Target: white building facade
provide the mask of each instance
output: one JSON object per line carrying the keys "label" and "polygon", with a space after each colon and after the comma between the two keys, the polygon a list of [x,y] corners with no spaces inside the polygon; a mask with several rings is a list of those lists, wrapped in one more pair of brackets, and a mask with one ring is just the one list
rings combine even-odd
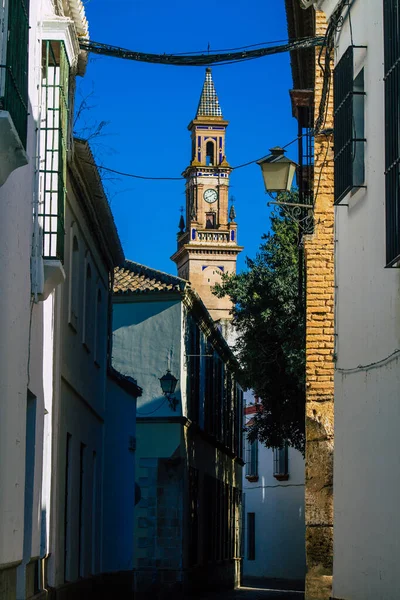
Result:
{"label": "white building facade", "polygon": [[[55,598],[72,592],[86,598],[116,579],[130,590],[133,564],[133,510],[135,498],[135,436],[136,398],[141,391],[133,380],[124,378],[109,367],[110,297],[113,270],[124,258],[114,221],[88,144],[72,138],[72,122],[76,74],[84,74],[86,57],[80,50],[78,38],[89,34],[81,0],[48,1],[7,0],[0,9],[0,21],[5,34],[0,37],[0,198],[2,213],[0,221],[0,276],[3,284],[0,299],[0,398],[0,597],[5,600],[21,600],[54,592]],[[117,532],[121,543],[114,553],[110,540]],[[108,486],[112,484],[115,494],[110,496]]]}
{"label": "white building facade", "polygon": [[400,375],[400,281],[398,267],[400,263],[400,85],[400,4],[398,0],[354,0],[348,3],[326,0],[316,3],[337,30],[335,34],[334,102],[335,110],[335,181],[336,357],[335,385],[334,526],[333,598],[349,600],[395,599],[400,597],[397,563],[400,522],[398,516],[398,501],[400,494],[398,450]]}
{"label": "white building facade", "polygon": [[[244,454],[245,466],[243,472],[244,515],[243,576],[247,578],[288,580],[288,585],[298,585],[301,590],[306,570],[305,557],[304,475],[304,458],[298,450],[287,446],[280,449],[267,448],[257,440],[250,442],[244,434]],[[249,425],[260,406],[251,391],[245,393],[245,425]]]}
{"label": "white building facade", "polygon": [[[60,53],[55,57],[54,64],[47,70],[42,69],[46,45],[53,43],[58,49],[63,48],[65,65],[70,75],[83,74],[85,58],[79,51],[77,35],[87,36],[88,32],[82,3],[78,0],[54,4],[50,1],[7,0],[0,8],[1,35],[0,45],[0,202],[2,209],[0,228],[0,274],[2,285],[0,304],[0,326],[2,331],[0,351],[0,495],[0,589],[4,598],[27,598],[40,589],[39,558],[48,552],[48,506],[43,505],[46,492],[42,496],[42,478],[48,488],[51,473],[43,469],[43,447],[46,436],[46,404],[53,394],[54,344],[57,326],[54,289],[65,278],[60,255],[46,256],[43,240],[44,215],[38,216],[44,205],[46,192],[42,185],[47,153],[57,146],[61,129],[61,120],[56,116],[51,128],[52,149],[44,139],[44,121],[50,107],[43,94],[49,77],[60,74]],[[53,80],[53,109],[56,113],[60,104],[56,98],[61,81]],[[54,170],[59,172],[61,156],[57,150],[52,156]],[[61,200],[61,190],[58,182],[52,191]],[[65,113],[63,123],[68,123],[71,106]]]}

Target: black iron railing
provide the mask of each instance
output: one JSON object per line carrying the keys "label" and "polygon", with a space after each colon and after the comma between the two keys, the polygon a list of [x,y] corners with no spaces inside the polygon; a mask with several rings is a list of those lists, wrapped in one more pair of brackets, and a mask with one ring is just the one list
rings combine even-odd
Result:
{"label": "black iron railing", "polygon": [[41,137],[40,199],[39,219],[43,232],[43,258],[64,260],[64,219],[66,184],[67,129],[68,123],[68,92],[69,66],[63,41],[44,41],[43,46],[42,116]]}

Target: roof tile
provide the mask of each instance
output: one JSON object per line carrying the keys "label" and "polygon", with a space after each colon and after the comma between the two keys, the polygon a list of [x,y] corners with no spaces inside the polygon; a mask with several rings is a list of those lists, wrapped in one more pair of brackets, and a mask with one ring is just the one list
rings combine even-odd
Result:
{"label": "roof tile", "polygon": [[123,266],[117,267],[114,272],[114,294],[131,293],[166,292],[174,291],[179,292],[183,291],[188,283],[186,280],[151,268],[132,261],[126,260]]}

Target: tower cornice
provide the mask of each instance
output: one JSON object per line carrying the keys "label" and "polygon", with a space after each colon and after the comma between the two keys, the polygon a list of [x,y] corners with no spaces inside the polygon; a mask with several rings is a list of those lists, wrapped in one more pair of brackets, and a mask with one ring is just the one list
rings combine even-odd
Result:
{"label": "tower cornice", "polygon": [[[182,177],[187,178],[191,175],[193,171],[197,171],[196,175],[199,177],[206,176],[203,174],[212,172],[216,173],[218,172],[230,174],[233,169],[225,159],[223,161],[221,164],[210,167],[203,164],[194,159],[190,165],[182,173]],[[223,180],[219,183],[228,183]]]}
{"label": "tower cornice", "polygon": [[225,127],[229,126],[229,121],[225,120],[222,116],[205,116],[203,117],[197,117],[191,120],[187,128],[190,132],[195,126],[209,125],[211,129],[213,125],[219,125]]}

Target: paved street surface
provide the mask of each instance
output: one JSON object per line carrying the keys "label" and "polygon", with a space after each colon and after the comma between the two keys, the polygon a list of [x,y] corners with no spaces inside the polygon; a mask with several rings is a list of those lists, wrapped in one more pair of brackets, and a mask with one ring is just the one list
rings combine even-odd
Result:
{"label": "paved street surface", "polygon": [[[286,586],[282,583],[275,581],[265,582],[267,581],[253,581],[251,582],[244,582],[242,587],[237,590],[226,592],[221,592],[204,596],[199,600],[304,600],[304,591],[289,590],[285,589]],[[302,585],[294,586],[300,590]]]}

